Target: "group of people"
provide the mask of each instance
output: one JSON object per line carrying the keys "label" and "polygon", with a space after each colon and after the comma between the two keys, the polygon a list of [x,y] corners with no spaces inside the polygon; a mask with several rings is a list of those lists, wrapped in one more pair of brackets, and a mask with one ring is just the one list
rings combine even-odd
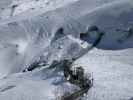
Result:
{"label": "group of people", "polygon": [[[94,25],[95,26],[92,26],[88,27],[87,31],[83,33],[80,33],[79,36],[80,39],[86,42],[90,42],[91,38],[92,40],[93,39],[93,43],[92,44],[93,47],[98,45],[100,42],[105,33],[106,32],[101,31],[98,27]],[[53,41],[57,40],[62,37],[65,36],[64,30],[62,27],[58,29],[55,34],[53,39],[51,40]],[[95,34],[96,35],[94,39],[93,38],[92,34],[93,36],[94,34],[93,33],[93,32],[97,33]]]}

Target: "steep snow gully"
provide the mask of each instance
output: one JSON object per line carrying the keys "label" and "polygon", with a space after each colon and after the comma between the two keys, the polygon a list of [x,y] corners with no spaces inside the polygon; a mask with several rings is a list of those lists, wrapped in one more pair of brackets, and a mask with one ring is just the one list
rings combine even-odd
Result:
{"label": "steep snow gully", "polygon": [[[132,100],[133,94],[133,61],[133,0],[71,0],[73,1],[67,0],[50,0],[24,0],[20,1],[14,0],[11,4],[7,3],[12,1],[7,1],[0,11],[1,12],[0,17],[1,17],[0,22],[0,100],[61,100],[61,96],[65,95],[69,95],[69,93],[75,93],[76,89],[78,92],[81,88],[76,85],[72,84],[68,81],[64,79],[63,71],[61,71],[62,63],[57,64],[57,63],[67,59],[73,60],[72,68],[80,67],[84,68],[85,76],[93,75],[94,81],[93,86],[86,94],[81,96],[81,100]],[[17,5],[11,16],[11,6],[17,3]],[[45,2],[45,6],[41,4]],[[71,98],[74,95],[70,95]]]}

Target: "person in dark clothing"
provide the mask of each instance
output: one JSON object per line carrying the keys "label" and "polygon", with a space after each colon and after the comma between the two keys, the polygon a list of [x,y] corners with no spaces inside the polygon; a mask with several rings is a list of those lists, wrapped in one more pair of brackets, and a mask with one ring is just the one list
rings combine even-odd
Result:
{"label": "person in dark clothing", "polygon": [[58,29],[55,34],[52,40],[52,41],[56,41],[57,40],[65,35],[64,33],[64,29],[62,27]]}
{"label": "person in dark clothing", "polygon": [[80,33],[80,39],[82,40],[86,40],[87,37],[89,37],[89,33],[91,32],[95,32],[93,31],[98,32],[99,30],[100,29],[96,26],[90,26],[92,27],[88,27],[87,31],[84,33]]}
{"label": "person in dark clothing", "polygon": [[[100,42],[104,34],[105,33],[100,30],[99,29],[98,27],[94,25],[95,26],[88,27],[87,32],[83,33],[80,33],[80,39],[85,41],[89,43],[92,43],[93,44],[92,47],[97,46]],[[94,33],[93,34],[93,32],[94,32]]]}
{"label": "person in dark clothing", "polygon": [[17,6],[18,8],[18,5],[12,5],[11,10],[11,12],[10,17],[11,15],[12,17],[15,10]]}

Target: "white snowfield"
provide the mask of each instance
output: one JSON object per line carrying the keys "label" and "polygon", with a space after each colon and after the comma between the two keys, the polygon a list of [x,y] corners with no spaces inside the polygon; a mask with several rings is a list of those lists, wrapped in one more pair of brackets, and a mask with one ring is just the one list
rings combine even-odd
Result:
{"label": "white snowfield", "polygon": [[[74,91],[75,88],[79,88],[67,82],[62,81],[63,76],[62,72],[50,69],[46,66],[43,68],[39,68],[30,72],[22,72],[25,68],[34,62],[39,59],[43,60],[50,64],[55,60],[61,60],[67,58],[81,57],[75,61],[75,65],[80,65],[84,67],[86,73],[93,73],[94,82],[94,86],[88,91],[87,96],[83,97],[82,100],[132,100],[133,94],[133,37],[133,31],[131,32],[128,31],[129,28],[133,28],[133,0],[13,0],[11,4],[7,3],[11,1],[0,1],[0,5],[5,4],[4,10],[0,10],[0,76],[0,100],[56,100],[58,95],[62,95],[63,91]],[[81,33],[86,32],[88,27],[95,25],[104,33],[99,43],[95,46],[92,40],[96,40],[98,35],[93,34],[95,33],[90,33],[90,37],[86,37],[87,39],[86,41],[79,38]],[[64,28],[64,33],[60,32],[60,28]],[[14,7],[16,8],[11,9],[12,5],[18,5]]]}

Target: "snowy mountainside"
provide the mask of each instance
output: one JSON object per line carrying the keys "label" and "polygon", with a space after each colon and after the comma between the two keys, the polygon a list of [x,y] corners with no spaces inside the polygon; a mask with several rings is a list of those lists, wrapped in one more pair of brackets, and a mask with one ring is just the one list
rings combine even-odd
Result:
{"label": "snowy mountainside", "polygon": [[10,17],[18,15],[27,12],[25,13],[29,12],[30,13],[34,11],[35,13],[35,10],[37,14],[38,10],[40,13],[41,11],[46,12],[52,10],[53,10],[60,7],[61,6],[63,6],[76,1],[78,0],[72,0],[74,1],[67,0],[67,2],[63,0],[57,0],[51,1],[53,0],[49,1],[51,0],[12,0],[12,3],[6,7],[4,8],[3,9],[3,10],[0,15],[1,17],[1,19],[6,19]]}
{"label": "snowy mountainside", "polygon": [[[36,60],[40,60],[44,61],[49,64],[56,60],[81,57],[74,63],[79,65],[84,66],[86,73],[93,73],[94,79],[94,87],[88,92],[86,100],[127,100],[131,98],[133,90],[132,86],[133,80],[132,82],[133,71],[132,65],[133,55],[132,57],[133,47],[132,43],[133,41],[133,34],[132,30],[133,26],[132,24],[133,18],[133,0],[123,0],[105,1],[108,3],[103,3],[103,1],[95,2],[99,0],[78,0],[71,3],[66,2],[67,5],[62,4],[59,8],[53,9],[46,12],[39,9],[34,10],[30,12],[28,7],[27,9],[19,13],[18,14],[16,9],[16,15],[13,16],[6,19],[2,19],[0,25],[0,77],[2,78],[0,81],[0,99],[5,100],[55,100],[55,95],[53,92],[57,87],[56,83],[60,86],[63,84],[60,81],[62,77],[62,73],[54,70],[47,69],[48,65],[43,67],[45,68],[33,70],[32,72],[27,72],[23,73],[22,70],[26,68]],[[80,33],[84,33],[88,31],[88,27],[94,26],[95,24],[103,34],[98,43],[95,42],[100,35],[94,32],[89,32],[89,34],[83,39],[80,38]],[[76,87],[64,81],[64,87],[69,87],[70,90]],[[22,6],[20,1],[20,8],[25,5],[29,7],[28,3],[23,1]],[[37,8],[41,6],[34,3],[33,7]],[[29,3],[36,2],[28,0]],[[55,80],[59,82],[54,83]],[[8,15],[8,13],[2,12],[4,13]],[[15,97],[14,94],[18,94]]]}

